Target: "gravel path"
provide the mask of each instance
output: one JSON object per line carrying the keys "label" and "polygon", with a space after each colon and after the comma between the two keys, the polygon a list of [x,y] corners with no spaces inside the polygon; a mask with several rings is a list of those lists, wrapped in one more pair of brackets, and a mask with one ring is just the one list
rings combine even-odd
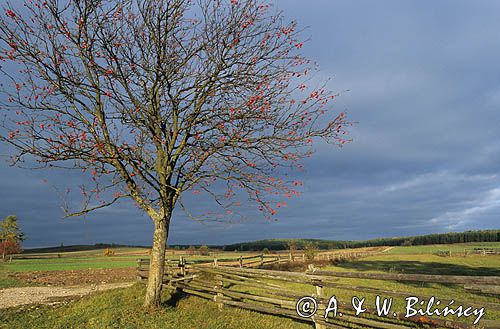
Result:
{"label": "gravel path", "polygon": [[54,286],[48,287],[25,287],[0,289],[0,309],[15,307],[23,305],[36,304],[56,304],[58,299],[72,297],[80,297],[94,292],[120,288],[130,287],[135,283],[131,282],[127,282],[125,283],[118,283],[98,284],[82,286],[72,286],[58,287]]}

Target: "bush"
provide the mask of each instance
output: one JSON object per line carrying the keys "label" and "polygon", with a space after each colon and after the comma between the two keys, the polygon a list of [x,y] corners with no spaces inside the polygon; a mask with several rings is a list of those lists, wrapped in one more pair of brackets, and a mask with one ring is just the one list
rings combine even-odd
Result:
{"label": "bush", "polygon": [[312,242],[307,242],[305,245],[304,252],[306,259],[312,261],[310,260],[314,260],[318,250],[318,248],[316,244]]}
{"label": "bush", "polygon": [[209,254],[209,250],[208,246],[204,245],[200,247],[199,248],[198,252],[199,250],[200,255],[204,256],[208,256]]}
{"label": "bush", "polygon": [[270,254],[270,252],[268,248],[264,248],[262,251],[262,253],[268,255],[266,254]]}
{"label": "bush", "polygon": [[8,255],[20,253],[22,251],[19,243],[15,241],[11,240],[0,241],[0,252],[2,256],[2,260],[5,260],[5,257]]}
{"label": "bush", "polygon": [[413,239],[408,239],[404,241],[401,245],[402,246],[412,246],[413,244]]}
{"label": "bush", "polygon": [[290,252],[292,253],[296,251],[297,249],[297,242],[294,240],[290,240],[287,244],[287,246]]}
{"label": "bush", "polygon": [[195,247],[191,245],[187,250],[187,254],[190,255],[194,255],[196,252],[196,247]]}
{"label": "bush", "polygon": [[115,256],[115,251],[112,249],[106,248],[103,253],[105,257],[106,256],[108,257],[111,256]]}

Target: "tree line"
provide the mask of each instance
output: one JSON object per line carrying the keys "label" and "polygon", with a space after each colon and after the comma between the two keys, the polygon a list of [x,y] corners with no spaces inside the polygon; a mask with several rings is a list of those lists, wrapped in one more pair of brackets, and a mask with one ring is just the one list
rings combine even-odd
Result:
{"label": "tree line", "polygon": [[382,238],[359,241],[346,241],[310,239],[274,239],[232,244],[223,246],[224,251],[259,251],[265,248],[272,250],[287,250],[289,245],[290,241],[294,241],[298,249],[303,249],[310,243],[314,243],[318,249],[338,249],[383,246],[408,246],[417,245],[446,244],[476,242],[500,242],[500,230],[482,230],[480,231],[450,232],[451,233],[433,234],[408,237]]}

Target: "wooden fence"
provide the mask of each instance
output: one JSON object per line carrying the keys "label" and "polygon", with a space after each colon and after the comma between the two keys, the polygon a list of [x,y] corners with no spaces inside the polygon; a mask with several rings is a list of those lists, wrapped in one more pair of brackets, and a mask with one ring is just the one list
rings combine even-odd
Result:
{"label": "wooden fence", "polygon": [[[247,256],[243,256],[219,258],[215,257],[211,258],[189,259],[182,255],[175,259],[166,259],[167,266],[177,265],[179,261],[184,264],[189,265],[193,265],[197,264],[202,265],[224,266],[246,268],[261,267],[276,264],[303,262],[308,260],[305,253],[292,253],[263,254],[256,254]],[[370,256],[382,252],[385,248],[376,247],[372,248],[364,248],[359,250],[345,251],[326,251],[315,253],[313,260],[318,261],[340,262]],[[149,259],[137,259],[139,267],[142,264],[149,264]]]}
{"label": "wooden fence", "polygon": [[471,249],[465,249],[465,254],[472,254],[491,255],[500,255],[500,248],[473,248]]}
{"label": "wooden fence", "polygon": [[[236,266],[221,266],[219,262],[207,264],[190,264],[184,260],[167,264],[163,287],[173,292],[177,291],[211,300],[218,304],[219,308],[228,305],[258,312],[286,317],[314,324],[315,328],[373,328],[380,329],[437,328],[468,329],[479,328],[491,329],[500,327],[500,321],[481,320],[477,326],[468,323],[433,317],[417,316],[406,318],[404,314],[397,314],[393,317],[378,317],[375,310],[365,306],[367,312],[356,316],[354,307],[350,303],[338,302],[343,317],[322,317],[330,297],[325,294],[325,289],[332,289],[390,297],[406,297],[410,295],[427,300],[431,297],[402,291],[375,288],[365,280],[380,280],[387,281],[454,284],[480,293],[499,294],[500,277],[486,276],[457,276],[381,273],[345,272],[323,271],[311,265],[306,272],[291,272],[249,268],[244,268],[245,264],[251,264],[255,261],[250,257],[242,257]],[[318,314],[308,318],[300,317],[296,311],[296,301],[305,296],[313,297],[318,304]],[[474,303],[470,301],[455,300],[456,305],[468,305],[493,311],[500,312],[500,304],[491,302]],[[138,260],[138,280],[146,280],[148,272],[149,260]],[[356,285],[344,281],[347,279],[360,279]],[[257,261],[261,262],[267,258],[259,254]]]}

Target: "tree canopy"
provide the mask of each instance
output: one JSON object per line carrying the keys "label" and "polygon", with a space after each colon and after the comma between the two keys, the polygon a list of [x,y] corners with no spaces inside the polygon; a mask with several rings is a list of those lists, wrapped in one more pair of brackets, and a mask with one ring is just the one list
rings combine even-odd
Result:
{"label": "tree canopy", "polygon": [[6,2],[4,15],[0,17],[0,57],[2,78],[0,105],[4,113],[2,139],[18,150],[13,159],[15,164],[34,157],[38,167],[77,168],[88,174],[91,185],[81,186],[83,206],[78,210],[68,209],[68,215],[81,215],[111,205],[124,198],[132,199],[136,205],[150,216],[155,226],[150,274],[146,305],[153,299],[158,303],[166,244],[172,211],[178,204],[191,218],[199,218],[186,207],[182,197],[187,193],[212,198],[221,210],[210,209],[201,217],[219,221],[245,217],[244,207],[254,205],[267,219],[273,219],[280,208],[287,206],[287,200],[300,194],[302,183],[293,176],[302,170],[302,160],[314,153],[313,143],[320,140],[340,146],[350,141],[346,129],[350,125],[343,112],[335,111],[331,104],[337,95],[329,90],[326,82],[311,74],[318,68],[300,53],[305,41],[295,22],[285,22],[284,16],[269,5],[256,0],[172,0],[67,0],[27,0],[15,5]]}

